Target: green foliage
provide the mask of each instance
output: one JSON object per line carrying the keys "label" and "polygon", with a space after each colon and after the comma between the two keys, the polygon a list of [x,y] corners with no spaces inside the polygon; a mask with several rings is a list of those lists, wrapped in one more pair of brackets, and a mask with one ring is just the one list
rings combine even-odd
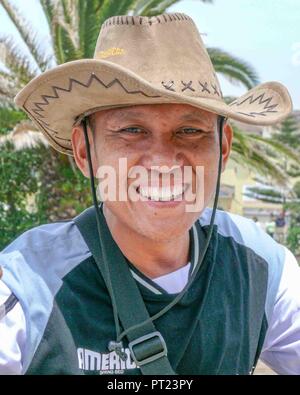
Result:
{"label": "green foliage", "polygon": [[293,190],[297,199],[300,199],[300,181],[299,181],[295,183]]}
{"label": "green foliage", "polygon": [[[53,152],[53,157],[45,163],[43,172],[44,186],[48,201],[46,212],[47,218],[52,221],[56,221],[58,219],[68,219],[73,217],[92,204],[92,199],[90,191],[90,184],[89,179],[85,178],[79,170],[70,164],[66,158]],[[52,162],[50,168],[48,162]]]}
{"label": "green foliage", "polygon": [[13,129],[16,124],[23,120],[27,119],[27,118],[26,114],[22,111],[13,109],[1,108],[0,106],[0,135],[5,134],[9,131]]}
{"label": "green foliage", "polygon": [[285,210],[288,210],[290,214],[290,225],[288,230],[287,241],[287,245],[296,256],[300,259],[300,180],[294,184],[293,190],[295,198],[292,202],[285,204]]}
{"label": "green foliage", "polygon": [[249,133],[242,131],[234,125],[232,125],[234,133],[232,148],[231,159],[243,166],[246,166],[255,172],[263,176],[267,176],[281,185],[285,185],[287,180],[286,174],[284,172],[273,159],[278,156],[280,156],[283,152],[291,157],[292,160],[296,160],[297,156],[292,150],[285,146],[276,142],[271,139]]}
{"label": "green foliage", "polygon": [[[15,152],[11,144],[7,144],[1,147],[0,156],[0,227],[1,231],[0,244],[0,250],[18,235],[27,229],[47,221],[44,214],[46,201],[40,188],[40,172],[43,162],[42,158],[46,153],[45,148],[26,150]],[[36,206],[34,211],[28,210],[29,198],[34,198]]]}
{"label": "green foliage", "polygon": [[300,222],[299,225],[289,228],[288,234],[287,237],[287,245],[294,254],[295,256],[299,256],[300,258]]}
{"label": "green foliage", "polygon": [[275,140],[279,141],[292,148],[299,147],[299,136],[300,128],[294,116],[290,114],[281,124],[278,133],[274,135]]}
{"label": "green foliage", "polygon": [[290,150],[294,150],[295,154],[295,158],[291,158],[291,156],[286,152],[282,152],[281,166],[289,177],[299,177],[300,175],[299,157],[300,145],[299,141],[300,133],[300,126],[293,114],[285,119],[279,126],[277,131],[274,135],[273,141],[278,144],[282,146],[288,147]]}

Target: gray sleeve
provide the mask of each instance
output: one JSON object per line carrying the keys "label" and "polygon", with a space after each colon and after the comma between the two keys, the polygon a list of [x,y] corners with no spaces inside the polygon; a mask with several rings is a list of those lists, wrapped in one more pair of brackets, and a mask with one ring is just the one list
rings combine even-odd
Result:
{"label": "gray sleeve", "polygon": [[1,312],[0,323],[0,375],[12,375],[21,374],[22,370],[22,365],[23,355],[26,337],[26,327],[24,314],[20,304],[9,288],[0,280],[0,308]]}
{"label": "gray sleeve", "polygon": [[283,269],[273,308],[269,318],[268,328],[261,355],[261,359],[278,374],[300,375],[300,268],[294,256],[289,250],[285,248],[285,256]]}

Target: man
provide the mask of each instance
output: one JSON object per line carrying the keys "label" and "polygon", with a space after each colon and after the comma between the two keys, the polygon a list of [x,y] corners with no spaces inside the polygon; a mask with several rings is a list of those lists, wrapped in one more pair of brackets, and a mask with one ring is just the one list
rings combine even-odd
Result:
{"label": "man", "polygon": [[283,211],[276,217],[275,222],[276,227],[275,230],[275,237],[277,242],[282,243],[285,241],[285,232],[286,228],[285,211]]}
{"label": "man", "polygon": [[[251,221],[216,209],[221,171],[225,168],[231,150],[232,130],[226,121],[228,117],[255,124],[272,124],[281,120],[291,112],[291,99],[283,86],[274,82],[260,85],[229,105],[224,103],[215,72],[193,21],[185,14],[166,14],[154,17],[112,17],[103,24],[97,44],[94,59],[71,62],[49,71],[29,83],[15,99],[43,131],[54,148],[73,156],[83,175],[91,178],[94,207],[71,221],[44,225],[26,232],[6,248],[0,256],[2,271],[1,291],[0,368],[1,373],[44,374],[252,374],[259,356],[279,373],[300,374],[300,325],[299,268],[291,252],[271,239]],[[92,176],[100,178],[98,191],[103,202],[99,208]],[[207,207],[214,196],[213,210]],[[185,177],[184,167],[191,171]]]}
{"label": "man", "polygon": [[269,222],[266,223],[266,231],[269,236],[273,238],[274,238],[275,229],[276,229],[275,217],[273,213],[270,215],[270,219]]}

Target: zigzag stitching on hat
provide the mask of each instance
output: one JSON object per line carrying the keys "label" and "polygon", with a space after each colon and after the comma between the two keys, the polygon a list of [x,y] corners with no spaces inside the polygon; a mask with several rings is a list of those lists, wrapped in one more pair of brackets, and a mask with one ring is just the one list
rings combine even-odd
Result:
{"label": "zigzag stitching on hat", "polygon": [[40,107],[50,105],[49,100],[53,99],[57,99],[60,97],[58,93],[59,90],[66,92],[71,92],[73,88],[73,83],[84,87],[89,88],[93,80],[97,81],[103,86],[108,89],[109,88],[116,83],[120,85],[126,93],[131,94],[141,94],[147,97],[154,98],[161,97],[159,96],[154,96],[148,95],[140,90],[136,91],[128,91],[120,81],[120,80],[116,78],[106,85],[103,81],[102,81],[93,73],[92,73],[87,83],[85,84],[75,79],[71,78],[69,80],[69,87],[65,88],[54,86],[51,87],[55,96],[45,95],[41,95],[44,102],[34,102],[35,107],[31,111],[38,115],[39,117],[43,118],[43,115],[36,113],[44,110],[45,109]]}
{"label": "zigzag stitching on hat", "polygon": [[40,119],[41,118],[36,118],[36,119],[43,128],[44,125],[44,128],[48,129],[50,131],[54,134],[57,135],[58,133],[57,131],[51,128],[50,128],[49,124],[48,124]]}
{"label": "zigzag stitching on hat", "polygon": [[[59,139],[64,140],[70,143],[70,140],[68,139],[59,138],[57,135],[56,137],[57,131],[54,130],[47,126],[44,126],[40,125],[41,127],[45,132],[50,140],[59,145],[64,149],[69,149],[63,146],[62,146],[56,142],[56,139]],[[47,129],[53,133],[54,135],[55,133],[55,138],[50,134],[48,133]],[[40,123],[40,120],[38,119],[35,120],[39,123]]]}
{"label": "zigzag stitching on hat", "polygon": [[[235,105],[239,106],[243,104],[249,100],[249,104],[252,104],[258,100],[260,105],[265,104],[264,109],[272,110],[278,106],[278,104],[269,105],[273,98],[273,96],[270,97],[264,100],[263,99],[265,95],[265,93],[262,93],[254,99],[253,98],[253,94],[249,96],[242,101],[241,102],[235,101],[234,102],[230,104],[230,106]],[[277,112],[276,110],[275,112]]]}
{"label": "zigzag stitching on hat", "polygon": [[[38,118],[40,122],[41,123],[45,126],[49,128],[50,128],[48,123],[42,120],[42,118],[46,118],[44,116],[40,116],[38,113],[37,115],[40,117]],[[36,112],[34,113],[36,114]]]}
{"label": "zigzag stitching on hat", "polygon": [[238,111],[237,113],[247,116],[255,118],[255,115],[265,116],[269,113],[276,113],[279,111],[265,110],[267,111],[256,112],[252,112],[248,113],[240,112]]}
{"label": "zigzag stitching on hat", "polygon": [[[71,151],[73,150],[68,147],[62,145],[56,140],[59,139],[56,135],[54,139],[51,133],[50,135],[46,129],[48,129],[54,133],[55,134],[57,134],[57,131],[54,130],[47,126],[43,127],[44,126],[40,125],[41,127],[45,132],[48,137],[53,143],[59,145],[64,151],[73,152]],[[71,143],[69,139],[65,139],[61,138],[60,139],[67,141],[70,146],[71,146]],[[35,119],[37,123],[42,123],[42,121],[36,118]],[[30,111],[24,105],[26,112],[30,113]]]}
{"label": "zigzag stitching on hat", "polygon": [[65,141],[70,142],[70,139],[66,139],[61,137],[55,136],[55,139],[60,140],[61,140]]}

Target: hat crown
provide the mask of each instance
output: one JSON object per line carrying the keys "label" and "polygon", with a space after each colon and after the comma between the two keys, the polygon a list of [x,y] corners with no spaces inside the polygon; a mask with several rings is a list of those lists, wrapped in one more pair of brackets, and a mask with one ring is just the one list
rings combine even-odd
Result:
{"label": "hat crown", "polygon": [[150,17],[140,16],[115,16],[108,19],[103,23],[97,42],[94,58],[114,63],[124,67],[139,75],[147,81],[157,87],[191,96],[202,97],[210,97],[221,101],[221,89],[216,74],[202,39],[192,19],[183,13],[165,14]]}

